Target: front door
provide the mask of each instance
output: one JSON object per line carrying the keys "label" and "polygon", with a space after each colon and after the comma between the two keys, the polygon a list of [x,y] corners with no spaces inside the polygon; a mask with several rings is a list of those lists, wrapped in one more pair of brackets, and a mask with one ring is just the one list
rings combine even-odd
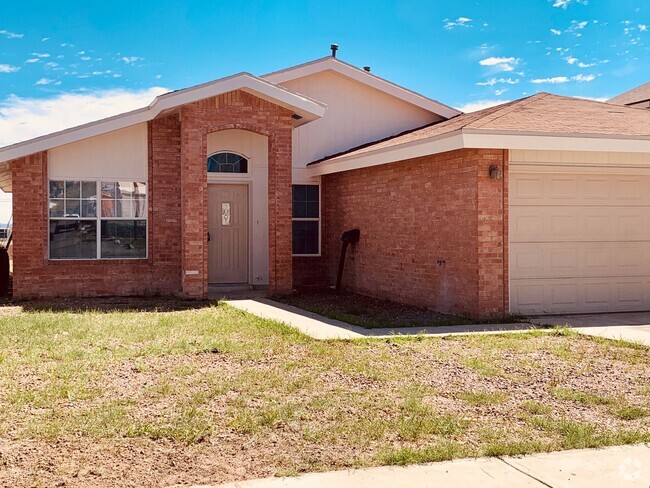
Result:
{"label": "front door", "polygon": [[222,284],[248,283],[248,186],[242,185],[218,184],[220,185],[208,185],[208,226],[209,238],[208,255],[209,283]]}

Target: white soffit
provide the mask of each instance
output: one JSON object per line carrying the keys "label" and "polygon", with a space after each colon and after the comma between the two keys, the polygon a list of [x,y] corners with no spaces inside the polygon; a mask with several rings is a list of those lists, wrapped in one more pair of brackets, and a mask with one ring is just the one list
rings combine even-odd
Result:
{"label": "white soffit", "polygon": [[576,151],[607,152],[650,153],[650,138],[630,138],[611,136],[575,134],[511,133],[483,132],[475,130],[469,131],[465,129],[438,136],[366,152],[356,156],[352,154],[348,156],[344,155],[307,166],[309,176],[318,176],[396,162],[461,149],[503,149]]}
{"label": "white soffit", "polygon": [[327,70],[331,70],[393,96],[413,105],[437,114],[447,119],[460,115],[462,112],[439,102],[412,91],[330,56],[261,76],[264,79],[273,83],[280,84],[288,81],[318,73]]}
{"label": "white soffit", "polygon": [[46,150],[151,120],[163,112],[183,105],[237,90],[241,90],[291,110],[302,118],[293,123],[297,126],[321,118],[327,109],[325,105],[308,97],[296,93],[247,73],[242,73],[185,89],[157,96],[150,105],[136,110],[29,140],[27,141],[0,148],[0,163]]}

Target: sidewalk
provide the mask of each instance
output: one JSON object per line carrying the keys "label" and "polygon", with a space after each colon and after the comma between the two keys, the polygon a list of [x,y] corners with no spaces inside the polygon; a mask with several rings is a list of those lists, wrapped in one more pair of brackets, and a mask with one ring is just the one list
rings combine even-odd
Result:
{"label": "sidewalk", "polygon": [[481,324],[441,327],[374,328],[370,329],[327,318],[298,308],[263,298],[255,299],[229,300],[225,302],[232,306],[260,317],[275,320],[294,327],[310,337],[323,340],[336,339],[383,338],[398,335],[409,335],[442,336],[474,334],[478,333],[491,334],[507,332],[525,332],[536,328],[536,326],[529,323],[499,324]]}
{"label": "sidewalk", "polygon": [[411,488],[417,487],[446,488],[515,488],[524,487],[541,488],[545,487],[560,488],[568,487],[575,488],[648,488],[650,484],[650,445],[635,445],[593,450],[579,450],[540,454],[522,457],[468,459],[404,467],[383,467],[333,472],[308,474],[293,478],[271,478],[231,483],[219,486],[219,488]]}

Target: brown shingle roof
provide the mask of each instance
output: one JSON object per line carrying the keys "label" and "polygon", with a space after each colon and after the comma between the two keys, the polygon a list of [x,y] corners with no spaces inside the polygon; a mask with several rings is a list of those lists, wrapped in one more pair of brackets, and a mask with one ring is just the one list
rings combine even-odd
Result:
{"label": "brown shingle roof", "polygon": [[436,123],[386,139],[319,160],[312,163],[359,155],[374,151],[444,135],[463,130],[484,132],[537,133],[563,135],[597,135],[621,137],[650,137],[650,111],[641,109],[615,105],[608,103],[562,96],[545,93],[540,93],[535,95],[472,113],[463,114],[443,122]]}
{"label": "brown shingle roof", "polygon": [[623,105],[628,105],[645,101],[650,100],[650,82],[649,82],[636,87],[613,98],[608,102]]}

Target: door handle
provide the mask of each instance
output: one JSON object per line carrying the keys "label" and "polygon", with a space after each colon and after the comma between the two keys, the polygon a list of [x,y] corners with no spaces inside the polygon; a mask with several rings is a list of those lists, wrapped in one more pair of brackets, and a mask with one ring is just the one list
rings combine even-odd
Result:
{"label": "door handle", "polygon": [[209,242],[211,239],[210,232],[208,232],[207,235],[207,241]]}

